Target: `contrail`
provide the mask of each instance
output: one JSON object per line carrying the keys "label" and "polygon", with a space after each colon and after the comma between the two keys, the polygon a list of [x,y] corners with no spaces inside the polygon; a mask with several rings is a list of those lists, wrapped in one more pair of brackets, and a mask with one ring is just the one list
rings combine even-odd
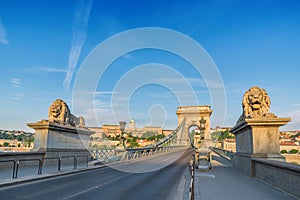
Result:
{"label": "contrail", "polygon": [[72,37],[71,48],[69,53],[68,66],[66,76],[63,83],[65,90],[69,89],[73,74],[75,68],[76,68],[80,54],[81,50],[86,38],[86,34],[89,17],[92,6],[93,0],[79,0],[77,5],[75,9],[73,23],[73,33]]}
{"label": "contrail", "polygon": [[9,43],[6,36],[6,31],[1,21],[1,17],[0,20],[0,43],[4,44],[8,44]]}

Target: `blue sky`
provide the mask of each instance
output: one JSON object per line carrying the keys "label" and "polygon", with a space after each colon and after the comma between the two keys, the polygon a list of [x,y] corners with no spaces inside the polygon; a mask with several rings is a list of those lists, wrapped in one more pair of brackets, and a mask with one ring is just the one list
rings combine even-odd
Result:
{"label": "blue sky", "polygon": [[[96,1],[64,1],[13,0],[0,2],[0,114],[0,128],[28,130],[26,123],[38,121],[47,118],[48,107],[57,98],[62,98],[72,107],[72,97],[74,84],[82,63],[94,48],[109,37],[127,30],[144,27],[161,27],[177,31],[190,37],[199,43],[213,59],[220,73],[225,86],[226,98],[226,112],[225,121],[221,124],[220,120],[212,121],[212,126],[220,125],[233,126],[242,112],[241,101],[244,92],[252,86],[258,86],[266,89],[271,99],[271,111],[281,117],[292,117],[292,121],[283,128],[287,130],[300,130],[300,90],[299,85],[300,63],[300,3],[296,1],[241,1],[234,0],[204,1]],[[171,129],[176,127],[177,119],[175,112],[179,103],[173,91],[156,83],[144,85],[139,88],[126,100],[129,105],[112,105],[112,96],[119,80],[137,66],[149,63],[158,63],[166,65],[183,76],[189,83],[195,92],[199,104],[211,104],[211,98],[204,78],[185,60],[168,52],[152,49],[142,49],[122,56],[109,66],[99,81],[95,94],[94,104],[87,109],[76,113],[85,117],[88,125],[93,126],[116,122],[112,114],[112,106],[118,109],[114,112],[118,119],[128,120],[132,116],[139,126],[150,125],[160,125]],[[169,85],[176,87],[183,84],[176,79],[166,79]],[[167,77],[158,70],[154,74]],[[142,79],[148,74],[142,74],[137,79]]]}

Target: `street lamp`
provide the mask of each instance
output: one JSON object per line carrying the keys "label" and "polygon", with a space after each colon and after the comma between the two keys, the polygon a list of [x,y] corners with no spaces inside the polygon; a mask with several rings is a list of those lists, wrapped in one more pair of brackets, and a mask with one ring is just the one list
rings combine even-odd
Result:
{"label": "street lamp", "polygon": [[204,140],[205,139],[204,136],[205,129],[206,121],[202,116],[199,122],[200,122],[200,140]]}
{"label": "street lamp", "polygon": [[124,136],[124,132],[126,124],[126,122],[124,121],[120,121],[119,124],[121,132],[121,138],[124,149],[126,149],[125,140],[126,140]]}

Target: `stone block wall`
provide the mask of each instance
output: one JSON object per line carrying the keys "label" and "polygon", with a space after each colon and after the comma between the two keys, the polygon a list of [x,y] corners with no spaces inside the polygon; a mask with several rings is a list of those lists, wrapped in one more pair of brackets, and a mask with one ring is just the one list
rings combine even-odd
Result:
{"label": "stone block wall", "polygon": [[269,184],[274,187],[284,191],[295,196],[296,198],[300,198],[300,166],[295,164],[293,164],[277,161],[268,160],[264,159],[254,158],[252,160],[254,167],[254,177],[261,180],[266,183]]}

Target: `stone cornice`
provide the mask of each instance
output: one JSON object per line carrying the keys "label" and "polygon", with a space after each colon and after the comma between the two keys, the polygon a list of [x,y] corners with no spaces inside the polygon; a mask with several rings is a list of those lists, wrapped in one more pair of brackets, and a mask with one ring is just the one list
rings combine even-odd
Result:
{"label": "stone cornice", "polygon": [[83,134],[90,135],[95,133],[95,131],[91,131],[90,129],[83,127],[76,127],[68,125],[59,124],[54,122],[50,122],[47,120],[42,120],[42,121],[34,123],[27,123],[27,126],[36,130],[41,130],[45,129],[61,131],[72,133],[78,133]]}
{"label": "stone cornice", "polygon": [[239,132],[241,130],[245,128],[248,128],[249,126],[253,127],[258,126],[268,126],[268,127],[272,126],[276,126],[278,127],[287,124],[290,120],[291,122],[291,118],[247,118],[240,122],[234,127],[229,131],[234,134],[235,134]]}

